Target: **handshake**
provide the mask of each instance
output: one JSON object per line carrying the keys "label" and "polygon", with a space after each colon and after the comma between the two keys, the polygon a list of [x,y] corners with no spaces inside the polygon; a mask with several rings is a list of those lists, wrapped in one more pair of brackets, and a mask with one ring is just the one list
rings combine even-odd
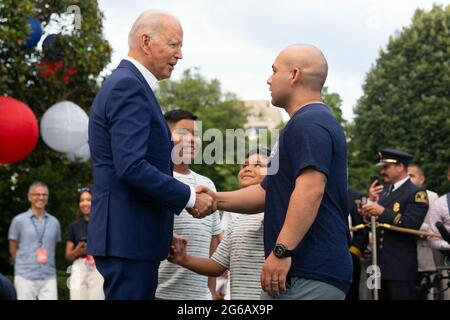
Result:
{"label": "handshake", "polygon": [[187,210],[194,218],[198,218],[200,219],[205,217],[209,215],[217,210],[217,196],[215,192],[206,187],[201,185],[195,186],[196,196],[196,200],[195,204],[193,208],[188,208]]}

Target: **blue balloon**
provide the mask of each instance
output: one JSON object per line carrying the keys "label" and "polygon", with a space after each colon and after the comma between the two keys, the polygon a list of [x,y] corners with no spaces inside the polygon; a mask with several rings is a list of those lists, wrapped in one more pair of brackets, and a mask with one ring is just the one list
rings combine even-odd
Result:
{"label": "blue balloon", "polygon": [[24,48],[29,49],[35,47],[39,41],[42,35],[42,28],[39,20],[36,19],[32,17],[28,17],[28,23],[31,28],[31,31],[26,41],[22,46]]}
{"label": "blue balloon", "polygon": [[56,34],[49,34],[44,40],[42,44],[43,51],[52,51],[56,49],[56,44],[55,42],[58,35]]}
{"label": "blue balloon", "polygon": [[42,48],[45,59],[52,62],[59,61],[64,59],[64,56],[60,47],[57,46],[57,38],[61,35],[57,34],[51,34],[46,37],[45,38],[42,44]]}

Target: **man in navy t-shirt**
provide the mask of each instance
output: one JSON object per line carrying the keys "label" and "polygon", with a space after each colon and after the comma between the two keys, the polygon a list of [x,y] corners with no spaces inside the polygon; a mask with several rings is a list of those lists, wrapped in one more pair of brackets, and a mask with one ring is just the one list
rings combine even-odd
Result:
{"label": "man in navy t-shirt", "polygon": [[[323,190],[322,199],[314,198],[304,198],[317,214],[311,213],[302,217],[310,221],[299,221],[299,224],[311,224],[301,241],[296,247],[291,246],[286,248],[294,251],[291,266],[287,277],[296,277],[321,281],[336,287],[345,293],[348,289],[352,273],[351,258],[348,251],[350,236],[348,228],[346,146],[345,137],[342,129],[326,105],[319,103],[312,103],[306,105],[296,112],[286,126],[279,138],[278,153],[279,168],[277,174],[268,176],[262,184],[266,191],[265,204],[265,212],[271,213],[265,215],[265,252],[268,257],[277,243],[285,244],[278,239],[285,223],[290,204],[296,203],[291,200],[294,192],[298,192],[299,197],[308,190],[296,188],[298,178],[305,173],[322,176],[324,183],[320,184],[312,184],[310,188],[318,188],[317,193]],[[294,224],[296,217],[292,216],[291,220]],[[298,220],[303,216],[298,212]]]}
{"label": "man in navy t-shirt", "polygon": [[262,184],[231,192],[221,192],[216,195],[219,209],[235,212],[248,213],[265,212],[264,237],[266,258],[261,275],[262,299],[274,298],[283,299],[344,299],[352,278],[352,264],[349,252],[350,236],[348,226],[347,173],[346,142],[343,130],[328,108],[321,100],[321,91],[327,75],[327,62],[321,51],[311,45],[292,45],[283,50],[276,59],[272,67],[273,73],[267,81],[272,93],[272,105],[286,109],[291,118],[280,135],[278,144],[274,149],[269,174]]}

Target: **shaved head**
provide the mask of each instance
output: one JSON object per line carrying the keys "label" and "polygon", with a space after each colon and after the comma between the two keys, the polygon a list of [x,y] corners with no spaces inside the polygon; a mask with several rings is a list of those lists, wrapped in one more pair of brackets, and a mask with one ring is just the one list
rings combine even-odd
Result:
{"label": "shaved head", "polygon": [[279,57],[289,69],[298,68],[300,69],[303,80],[303,85],[313,91],[320,92],[326,80],[328,72],[328,64],[324,55],[319,49],[311,45],[301,44],[296,44],[288,47],[280,53]]}

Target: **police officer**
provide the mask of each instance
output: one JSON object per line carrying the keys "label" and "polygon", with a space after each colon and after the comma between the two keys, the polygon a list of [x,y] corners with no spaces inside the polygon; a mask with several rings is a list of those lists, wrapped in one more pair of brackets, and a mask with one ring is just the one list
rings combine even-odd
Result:
{"label": "police officer", "polygon": [[[415,185],[411,182],[407,172],[407,166],[413,156],[400,150],[390,149],[381,149],[379,153],[382,178],[387,185],[384,189],[376,180],[371,184],[369,191],[369,203],[363,206],[361,212],[365,217],[376,216],[378,222],[406,228],[419,229],[426,215],[428,208],[428,198],[424,189]],[[416,298],[415,284],[417,277],[417,261],[416,236],[389,230],[382,228],[377,228],[377,247],[378,261],[381,272],[381,281],[380,300],[412,300]]]}

